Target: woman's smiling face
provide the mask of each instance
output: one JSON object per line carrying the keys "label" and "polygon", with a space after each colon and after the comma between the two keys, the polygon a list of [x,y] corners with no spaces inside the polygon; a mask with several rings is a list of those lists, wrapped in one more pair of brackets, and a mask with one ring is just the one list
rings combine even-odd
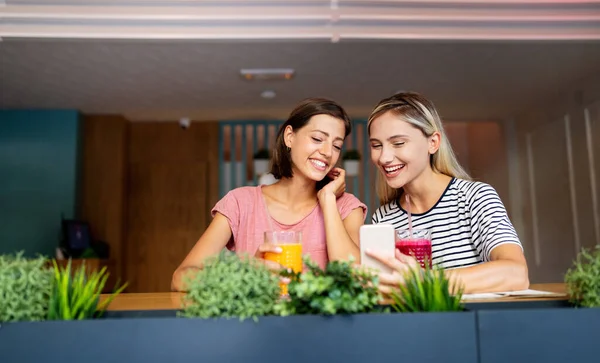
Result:
{"label": "woman's smiling face", "polygon": [[304,176],[312,180],[317,181],[323,180],[339,160],[341,150],[343,146],[345,134],[345,126],[343,121],[332,116],[324,114],[320,114],[312,117],[305,126],[295,131],[290,127],[286,128],[285,135],[286,144],[290,149],[291,157],[294,168],[294,176],[297,171]]}
{"label": "woman's smiling face", "polygon": [[386,112],[372,121],[370,128],[370,140],[371,160],[378,168],[390,187],[395,188],[401,188],[415,179],[430,167],[430,156],[437,150],[436,143],[432,142],[432,138],[425,136],[421,130],[398,117],[392,112]]}

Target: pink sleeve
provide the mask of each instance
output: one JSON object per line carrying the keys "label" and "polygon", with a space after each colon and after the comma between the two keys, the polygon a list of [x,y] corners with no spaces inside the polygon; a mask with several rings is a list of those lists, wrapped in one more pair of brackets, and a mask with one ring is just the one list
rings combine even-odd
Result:
{"label": "pink sleeve", "polygon": [[353,195],[349,193],[344,193],[344,195],[337,199],[337,204],[340,214],[343,221],[354,209],[361,208],[363,212],[363,222],[366,218],[367,214],[367,206],[363,203],[357,198]]}
{"label": "pink sleeve", "polygon": [[241,204],[238,198],[236,191],[232,190],[216,203],[211,212],[213,219],[217,212],[221,214],[226,217],[229,222],[230,227],[232,232],[233,240],[237,234],[239,229],[240,219],[240,208]]}

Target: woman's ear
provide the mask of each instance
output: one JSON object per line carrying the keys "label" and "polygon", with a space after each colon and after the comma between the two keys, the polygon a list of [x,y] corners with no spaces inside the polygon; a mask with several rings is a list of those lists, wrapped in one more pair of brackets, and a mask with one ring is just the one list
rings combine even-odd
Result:
{"label": "woman's ear", "polygon": [[284,142],[286,147],[291,148],[293,143],[293,141],[295,134],[293,128],[289,125],[285,127],[284,134]]}
{"label": "woman's ear", "polygon": [[442,136],[440,132],[436,131],[429,138],[429,154],[433,155],[434,154],[438,151],[441,143],[441,138]]}

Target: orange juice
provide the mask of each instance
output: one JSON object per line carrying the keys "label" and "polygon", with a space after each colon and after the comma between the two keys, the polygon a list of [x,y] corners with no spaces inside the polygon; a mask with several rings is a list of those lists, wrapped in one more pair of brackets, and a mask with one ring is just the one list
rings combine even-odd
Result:
{"label": "orange juice", "polygon": [[[285,243],[283,244],[274,244],[282,249],[281,253],[266,252],[263,259],[279,263],[283,267],[292,269],[296,273],[301,272],[303,267],[302,260],[302,243]],[[287,295],[287,284],[280,284],[282,295]]]}

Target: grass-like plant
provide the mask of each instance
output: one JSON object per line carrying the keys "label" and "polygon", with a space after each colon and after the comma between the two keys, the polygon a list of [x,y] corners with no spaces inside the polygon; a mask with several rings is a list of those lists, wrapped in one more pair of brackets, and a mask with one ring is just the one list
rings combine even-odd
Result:
{"label": "grass-like plant", "polygon": [[583,307],[600,307],[600,244],[593,249],[582,249],[578,255],[571,268],[569,268],[565,275],[565,281],[570,302]]}
{"label": "grass-like plant", "polygon": [[100,297],[109,276],[104,265],[99,271],[87,271],[85,263],[73,271],[72,270],[70,258],[66,267],[59,267],[54,259],[53,261],[54,269],[54,278],[48,312],[48,320],[79,320],[96,318],[101,316],[114,298],[126,288],[127,282],[116,290],[106,299],[100,303]]}
{"label": "grass-like plant", "polygon": [[463,288],[459,286],[453,286],[449,280],[445,275],[443,269],[435,267],[431,268],[426,265],[425,269],[419,268],[410,269],[405,275],[404,283],[400,284],[397,290],[393,291],[390,295],[393,301],[392,308],[398,312],[434,312],[463,311],[464,307],[461,302],[463,292]]}
{"label": "grass-like plant", "polygon": [[47,259],[41,256],[36,258],[27,258],[23,257],[23,251],[12,255],[0,255],[0,322],[33,321],[40,321],[45,319],[47,315],[48,307],[52,286],[52,270],[46,266]]}
{"label": "grass-like plant", "polygon": [[228,251],[222,251],[219,255],[206,259],[201,270],[195,271],[187,275],[184,279],[187,292],[184,296],[183,309],[179,316],[195,318],[215,318],[222,317],[229,318],[238,317],[241,321],[251,317],[256,321],[259,316],[270,315],[280,295],[279,278],[264,265],[252,257],[240,256]]}
{"label": "grass-like plant", "polygon": [[285,272],[281,274],[290,277],[291,281],[288,286],[289,299],[283,300],[276,306],[276,312],[283,316],[298,314],[316,314],[327,315],[364,313],[382,310],[379,304],[380,297],[378,291],[378,276],[372,272],[353,266],[353,261],[330,261],[323,270],[306,255],[304,261],[308,271],[299,273]]}

